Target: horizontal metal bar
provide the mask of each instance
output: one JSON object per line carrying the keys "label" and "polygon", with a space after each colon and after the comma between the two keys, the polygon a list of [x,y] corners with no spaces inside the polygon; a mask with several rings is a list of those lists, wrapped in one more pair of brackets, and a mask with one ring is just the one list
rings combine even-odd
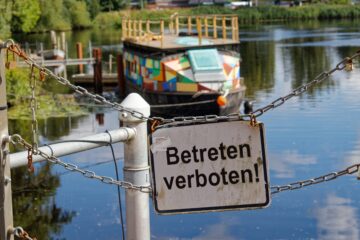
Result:
{"label": "horizontal metal bar", "polygon": [[[53,60],[49,60],[35,59],[34,62],[40,65],[46,67],[53,66],[68,65],[66,66],[85,64],[93,64],[95,63],[95,59],[93,58],[85,58],[81,59],[71,59]],[[23,61],[20,61],[16,64],[20,67],[24,67],[28,64]]]}
{"label": "horizontal metal bar", "polygon": [[[111,143],[123,142],[131,139],[135,137],[136,133],[135,128],[121,128],[119,129],[108,132],[110,133],[102,133],[82,138],[75,140],[70,140],[66,142],[62,142],[44,146],[43,146],[38,149],[50,156],[52,155],[58,157],[59,157],[100,147],[104,146],[106,144],[110,144],[110,134],[111,136]],[[28,154],[26,150],[22,152],[14,153],[10,155],[10,167],[14,168],[27,165],[28,160],[27,159]],[[47,160],[39,155],[33,155],[33,162],[38,162]]]}

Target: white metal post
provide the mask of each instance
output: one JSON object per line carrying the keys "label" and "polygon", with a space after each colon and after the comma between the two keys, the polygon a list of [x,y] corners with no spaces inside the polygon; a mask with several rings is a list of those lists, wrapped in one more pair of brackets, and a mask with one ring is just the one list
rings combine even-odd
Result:
{"label": "white metal post", "polygon": [[8,136],[8,128],[7,109],[6,90],[5,67],[5,54],[6,50],[4,45],[0,41],[0,239],[13,240],[13,236],[8,233],[8,230],[13,227],[12,198],[11,183],[10,162],[8,149],[8,145],[7,141],[5,141]]}
{"label": "white metal post", "polygon": [[[128,127],[136,129],[136,137],[124,143],[124,180],[132,183],[135,185],[148,186],[150,185],[149,174],[148,151],[147,146],[147,120],[137,118],[128,113],[122,112],[124,113],[120,113],[120,119],[123,123],[124,127]],[[131,240],[150,240],[149,196],[150,194],[131,189],[126,189],[126,239]],[[139,94],[133,93],[125,98],[121,104],[123,107],[134,110],[141,113],[146,117],[150,117],[150,106]]]}

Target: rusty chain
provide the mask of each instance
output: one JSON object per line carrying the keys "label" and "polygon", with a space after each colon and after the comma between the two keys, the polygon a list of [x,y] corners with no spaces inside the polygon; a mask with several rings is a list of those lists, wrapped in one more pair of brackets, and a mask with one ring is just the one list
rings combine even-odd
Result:
{"label": "rusty chain", "polygon": [[[346,169],[336,172],[332,172],[318,177],[296,182],[291,183],[287,185],[277,186],[271,186],[272,191],[271,194],[275,194],[281,192],[291,190],[295,190],[303,188],[308,186],[317,184],[333,180],[345,175],[350,175],[355,173],[360,171],[360,162],[359,164],[355,164],[346,168]],[[358,179],[360,180],[360,175],[358,175]]]}
{"label": "rusty chain", "polygon": [[30,237],[29,235],[22,227],[18,226],[13,229],[11,233],[18,238],[22,240],[38,240],[34,237]]}
{"label": "rusty chain", "polygon": [[38,133],[38,124],[36,116],[37,105],[36,96],[36,85],[35,70],[33,65],[31,65],[30,68],[29,82],[29,86],[31,91],[30,103],[31,115],[32,123],[31,121],[32,139],[32,144],[31,149],[28,150],[28,169],[30,172],[34,172],[34,168],[32,162],[32,158],[33,154],[37,151],[38,147],[37,135]]}
{"label": "rusty chain", "polygon": [[[74,172],[81,173],[85,177],[98,180],[103,183],[116,185],[126,189],[138,190],[138,191],[146,193],[151,193],[153,189],[149,186],[143,186],[135,185],[129,182],[123,181],[118,181],[110,177],[106,176],[97,175],[94,171],[84,170],[75,165],[76,164],[67,163],[54,156],[50,156],[44,152],[38,149],[34,154],[39,155],[46,159],[48,162],[59,165],[69,171]],[[19,135],[16,134],[11,136],[11,143],[15,145],[19,145],[29,151],[32,149],[32,145],[29,143]]]}

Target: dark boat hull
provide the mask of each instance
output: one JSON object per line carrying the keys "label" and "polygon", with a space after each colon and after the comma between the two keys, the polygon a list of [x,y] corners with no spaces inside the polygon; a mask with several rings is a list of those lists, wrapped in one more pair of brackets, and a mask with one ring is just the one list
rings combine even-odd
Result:
{"label": "dark boat hull", "polygon": [[226,96],[227,102],[226,106],[220,107],[217,103],[217,99],[220,94],[215,92],[209,93],[178,92],[173,92],[151,91],[146,89],[142,89],[130,82],[126,80],[126,90],[127,94],[133,92],[140,94],[151,106],[151,115],[154,116],[171,117],[180,116],[184,116],[217,115],[225,115],[236,112],[239,112],[240,106],[244,97],[245,87],[240,88],[232,91]]}

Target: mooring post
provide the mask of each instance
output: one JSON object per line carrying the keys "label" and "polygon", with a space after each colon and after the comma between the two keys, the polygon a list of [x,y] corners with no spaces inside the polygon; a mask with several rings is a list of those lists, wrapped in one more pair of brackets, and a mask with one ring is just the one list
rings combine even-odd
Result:
{"label": "mooring post", "polygon": [[118,80],[119,96],[121,97],[125,97],[125,80],[124,67],[123,60],[123,56],[121,53],[117,55],[117,61],[116,59],[117,65],[117,74]]}
{"label": "mooring post", "polygon": [[10,163],[8,145],[8,135],[9,137],[8,128],[7,109],[6,90],[5,67],[5,54],[6,50],[4,45],[0,41],[0,164],[0,229],[0,239],[8,240],[13,239],[13,235],[8,232],[13,226],[12,199],[11,182]]}
{"label": "mooring post", "polygon": [[95,60],[95,63],[93,64],[94,72],[94,92],[97,94],[101,94],[103,93],[102,78],[102,56],[101,49],[99,48],[93,48],[93,56]]}
{"label": "mooring post", "polygon": [[[120,114],[120,119],[125,127],[135,128],[136,132],[136,137],[124,143],[124,180],[133,184],[133,185],[146,186],[150,186],[148,157],[147,138],[147,121],[133,116],[128,113],[124,112]],[[149,198],[149,193],[143,192],[133,189],[126,189],[126,225],[127,229],[126,234],[126,239],[131,240],[150,240],[150,235]],[[125,98],[121,104],[124,107],[142,113],[144,117],[150,116],[150,106],[139,94],[131,93]]]}
{"label": "mooring post", "polygon": [[[80,60],[84,59],[83,58],[83,49],[82,44],[81,42],[77,42],[76,44],[77,54],[77,58]],[[83,64],[79,64],[78,67],[79,73],[83,73]]]}

